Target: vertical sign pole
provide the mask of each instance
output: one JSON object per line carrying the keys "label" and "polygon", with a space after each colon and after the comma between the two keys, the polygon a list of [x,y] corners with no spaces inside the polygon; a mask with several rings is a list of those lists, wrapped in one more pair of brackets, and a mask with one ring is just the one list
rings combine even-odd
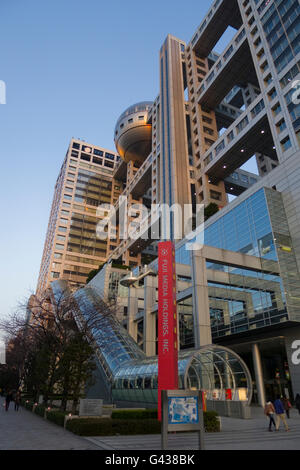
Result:
{"label": "vertical sign pole", "polygon": [[176,295],[176,277],[175,254],[174,242],[168,241],[166,242],[160,242],[158,246],[158,418],[161,422],[161,394],[162,390],[174,390],[178,389],[178,343],[177,320]]}

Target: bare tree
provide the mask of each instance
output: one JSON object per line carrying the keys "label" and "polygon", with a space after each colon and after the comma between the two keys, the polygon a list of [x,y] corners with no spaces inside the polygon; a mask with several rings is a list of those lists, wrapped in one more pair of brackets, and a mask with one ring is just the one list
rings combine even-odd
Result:
{"label": "bare tree", "polygon": [[94,357],[96,344],[98,350],[106,347],[110,342],[110,338],[102,332],[108,327],[108,322],[115,321],[115,306],[109,306],[101,299],[91,303],[87,302],[84,297],[75,297],[67,289],[54,297],[52,290],[48,290],[42,299],[32,295],[27,303],[23,304],[13,315],[0,323],[0,327],[8,334],[11,339],[18,342],[18,350],[20,354],[19,375],[19,381],[28,391],[32,393],[35,401],[41,393],[46,406],[54,393],[62,394],[61,409],[65,411],[68,398],[73,397],[73,413],[76,408],[85,383],[92,382],[92,375],[95,368]]}

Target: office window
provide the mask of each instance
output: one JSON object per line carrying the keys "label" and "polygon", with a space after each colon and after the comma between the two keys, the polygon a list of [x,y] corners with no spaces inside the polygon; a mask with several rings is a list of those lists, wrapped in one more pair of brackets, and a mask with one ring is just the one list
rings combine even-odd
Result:
{"label": "office window", "polygon": [[282,142],[281,140],[281,145],[284,152],[288,150],[292,146],[291,141],[289,136],[287,136]]}

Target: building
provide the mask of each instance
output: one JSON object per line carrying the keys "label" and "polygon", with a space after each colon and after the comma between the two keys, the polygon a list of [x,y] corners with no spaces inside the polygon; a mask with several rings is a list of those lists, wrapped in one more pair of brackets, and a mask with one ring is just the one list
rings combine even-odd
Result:
{"label": "building", "polygon": [[88,273],[92,270],[96,269],[106,261],[110,249],[115,249],[115,243],[110,244],[107,240],[99,240],[96,235],[96,227],[99,221],[103,218],[103,214],[97,214],[97,207],[102,204],[114,204],[122,188],[113,183],[112,175],[119,158],[116,153],[77,139],[72,139],[56,182],[46,238],[38,281],[37,292],[38,297],[47,289],[52,281],[56,279],[62,279],[67,280],[70,287],[75,289],[85,284]]}
{"label": "building", "polygon": [[[113,172],[114,184],[125,187],[122,195],[127,197],[129,204],[159,205],[190,204],[195,219],[197,204],[217,204],[219,211],[205,223],[203,254],[186,250],[187,239],[179,241],[176,246],[180,343],[182,349],[203,346],[212,342],[229,347],[240,354],[249,366],[255,383],[253,398],[262,405],[267,397],[285,393],[291,397],[300,391],[300,369],[292,360],[294,341],[300,338],[300,107],[297,89],[300,78],[300,8],[298,0],[219,0],[214,2],[188,44],[169,34],[160,50],[160,90],[153,102],[139,103],[128,108],[120,117],[115,128],[116,147],[122,158]],[[121,237],[121,226],[117,227],[117,247],[108,257],[134,269],[132,279],[147,263],[154,273],[133,284],[128,291],[127,306],[124,302],[124,324],[149,357],[156,353],[157,279],[155,275],[157,239],[146,236],[152,227],[152,220],[147,213],[140,217],[128,211],[128,221],[138,237]],[[214,47],[229,27],[236,32],[222,54],[215,54]],[[245,173],[241,167],[255,156],[260,176]],[[100,289],[107,269],[112,276],[112,266],[108,263],[92,283]],[[171,217],[170,238],[174,238],[174,221]],[[116,214],[120,213],[120,201],[115,204]]]}

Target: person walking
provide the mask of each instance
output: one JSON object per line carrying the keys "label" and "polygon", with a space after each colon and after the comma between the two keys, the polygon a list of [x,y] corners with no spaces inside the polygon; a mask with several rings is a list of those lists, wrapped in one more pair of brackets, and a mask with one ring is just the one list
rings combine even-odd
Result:
{"label": "person walking", "polygon": [[285,431],[289,431],[289,428],[286,419],[285,414],[285,410],[281,400],[280,395],[278,395],[276,401],[275,399],[274,405],[276,416],[276,431],[279,431],[280,423],[280,421],[282,421],[285,427]]}
{"label": "person walking", "polygon": [[12,397],[12,392],[10,391],[8,391],[6,395],[5,404],[5,410],[8,411],[11,400],[12,402],[13,395]]}
{"label": "person walking", "polygon": [[284,408],[285,410],[286,415],[289,420],[290,418],[290,410],[292,407],[292,406],[289,400],[285,397],[284,396],[281,400]]}
{"label": "person walking", "polygon": [[14,406],[16,412],[17,411],[19,410],[19,408],[21,401],[21,394],[20,390],[17,390],[15,397],[15,408]]}
{"label": "person walking", "polygon": [[295,400],[295,405],[300,415],[300,395],[298,394],[297,393]]}
{"label": "person walking", "polygon": [[269,419],[269,432],[273,432],[272,429],[272,425],[273,423],[275,430],[276,428],[276,424],[274,419],[275,409],[271,401],[269,400],[266,404],[264,409],[264,413]]}

